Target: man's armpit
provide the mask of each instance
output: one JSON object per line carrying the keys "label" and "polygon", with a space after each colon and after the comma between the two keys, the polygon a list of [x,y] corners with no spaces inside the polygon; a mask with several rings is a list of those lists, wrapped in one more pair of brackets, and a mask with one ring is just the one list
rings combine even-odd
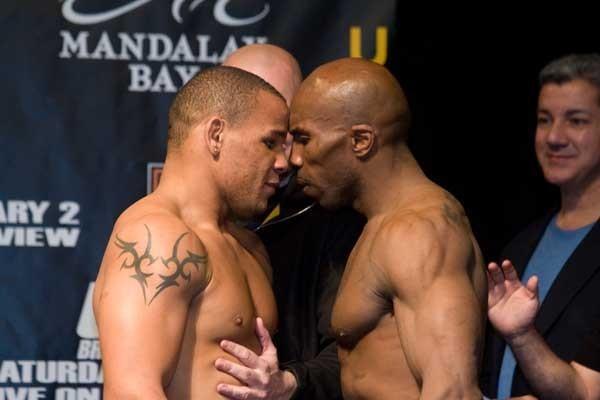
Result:
{"label": "man's armpit", "polygon": [[[169,287],[179,287],[182,282],[189,284],[193,274],[207,274],[208,255],[203,245],[199,246],[200,251],[194,252],[187,250],[185,255],[179,255],[179,246],[181,241],[189,232],[182,232],[172,245],[171,254],[165,257],[153,248],[151,230],[144,224],[146,235],[145,239],[136,241],[131,238],[123,238],[116,234],[114,244],[120,251],[117,257],[122,260],[120,269],[131,273],[128,277],[138,282],[145,304],[150,305],[156,297]],[[203,290],[209,279],[200,279],[203,284]],[[158,271],[164,268],[164,274]]]}

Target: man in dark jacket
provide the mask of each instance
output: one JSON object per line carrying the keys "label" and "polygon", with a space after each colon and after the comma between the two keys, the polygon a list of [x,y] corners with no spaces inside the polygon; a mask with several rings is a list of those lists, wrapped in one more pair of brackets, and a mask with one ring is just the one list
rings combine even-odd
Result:
{"label": "man in dark jacket", "polygon": [[[518,235],[504,250],[502,258],[511,260],[523,282],[528,282],[532,276],[537,276],[539,298],[541,305],[533,326],[556,355],[567,362],[573,361],[581,347],[581,341],[587,334],[594,320],[600,318],[600,302],[597,297],[600,292],[600,192],[600,54],[567,56],[551,62],[540,73],[540,91],[538,103],[535,145],[537,158],[547,181],[560,189],[561,199],[560,209],[535,222]],[[498,334],[491,329],[486,348],[485,366],[482,382],[488,396],[502,398],[532,394],[539,395],[531,357],[522,357],[528,352],[512,351]]]}

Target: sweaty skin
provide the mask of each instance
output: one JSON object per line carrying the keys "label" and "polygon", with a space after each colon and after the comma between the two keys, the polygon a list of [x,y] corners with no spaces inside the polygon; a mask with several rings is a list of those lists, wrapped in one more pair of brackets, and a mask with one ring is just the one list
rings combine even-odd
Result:
{"label": "sweaty skin", "polygon": [[104,399],[223,399],[216,391],[219,383],[244,384],[233,377],[216,369],[214,364],[217,359],[238,360],[219,346],[224,339],[237,342],[259,354],[263,351],[256,333],[257,316],[263,319],[265,327],[273,333],[277,324],[277,309],[270,284],[271,273],[266,252],[256,237],[233,223],[233,218],[262,213],[287,167],[283,144],[287,131],[288,111],[283,99],[261,90],[256,95],[256,106],[239,126],[211,114],[194,125],[180,148],[169,150],[160,183],[156,191],[129,207],[119,218],[110,237],[100,269],[94,294],[94,309],[99,329],[105,380]]}
{"label": "sweaty skin", "polygon": [[486,308],[486,277],[481,254],[462,207],[456,199],[425,176],[406,145],[410,116],[406,99],[397,81],[385,68],[365,60],[341,59],[321,66],[304,81],[291,106],[290,128],[295,140],[290,161],[299,168],[298,181],[304,185],[304,192],[325,207],[351,206],[369,219],[349,259],[338,292],[333,311],[331,325],[337,339],[344,399],[481,399],[481,394],[477,386]]}

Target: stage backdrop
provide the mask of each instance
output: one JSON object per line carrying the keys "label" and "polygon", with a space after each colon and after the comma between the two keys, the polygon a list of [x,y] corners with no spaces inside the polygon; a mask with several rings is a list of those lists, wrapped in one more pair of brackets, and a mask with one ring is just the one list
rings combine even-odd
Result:
{"label": "stage backdrop", "polygon": [[0,292],[0,399],[100,399],[103,379],[97,333],[90,302],[95,278],[114,219],[130,204],[147,193],[159,175],[165,152],[168,106],[178,88],[200,70],[220,63],[229,53],[246,44],[268,42],[282,46],[297,56],[305,74],[324,62],[349,55],[362,56],[385,64],[395,29],[396,1],[388,0],[367,3],[361,0],[287,0],[76,0],[44,1],[3,0],[0,6]]}

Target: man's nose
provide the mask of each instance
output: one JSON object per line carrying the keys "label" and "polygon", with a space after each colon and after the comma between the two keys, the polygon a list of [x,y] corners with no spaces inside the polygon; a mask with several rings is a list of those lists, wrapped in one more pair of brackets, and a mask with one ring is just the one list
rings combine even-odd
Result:
{"label": "man's nose", "polygon": [[552,148],[560,148],[568,145],[567,136],[565,130],[566,128],[564,123],[560,121],[555,121],[549,128],[546,139],[547,144]]}
{"label": "man's nose", "polygon": [[303,145],[296,142],[293,142],[290,157],[290,162],[294,167],[301,168],[303,164]]}
{"label": "man's nose", "polygon": [[279,175],[283,175],[284,174],[288,171],[290,166],[288,161],[288,157],[286,156],[285,151],[280,151],[277,155],[275,160],[274,169]]}
{"label": "man's nose", "polygon": [[291,154],[292,147],[293,141],[293,136],[288,132],[285,139],[284,146],[284,150],[286,158],[290,159],[289,158]]}

